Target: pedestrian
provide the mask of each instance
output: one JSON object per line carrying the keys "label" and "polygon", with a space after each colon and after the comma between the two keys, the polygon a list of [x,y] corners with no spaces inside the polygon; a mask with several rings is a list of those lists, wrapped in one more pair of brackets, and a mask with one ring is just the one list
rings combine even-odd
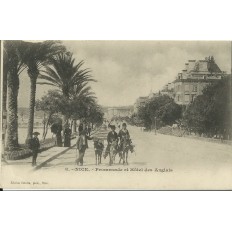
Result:
{"label": "pedestrian", "polygon": [[123,123],[122,125],[122,129],[120,130],[118,134],[119,142],[119,149],[121,152],[122,148],[123,142],[131,140],[130,139],[130,135],[128,130],[127,127],[126,123]]}
{"label": "pedestrian", "polygon": [[56,144],[58,147],[62,147],[62,137],[61,135],[62,127],[61,123],[54,123],[51,127],[51,132],[55,134],[56,136]]}
{"label": "pedestrian", "polygon": [[112,129],[111,130],[108,134],[107,136],[107,140],[108,144],[106,148],[104,157],[105,159],[108,155],[110,151],[110,147],[113,141],[118,141],[118,136],[116,132],[115,131],[116,128],[115,125],[110,125],[108,126]]}
{"label": "pedestrian", "polygon": [[91,126],[89,125],[87,129],[88,133],[89,137],[91,133]]}
{"label": "pedestrian", "polygon": [[82,123],[81,122],[78,128],[79,136],[80,134],[84,129],[84,127]]}
{"label": "pedestrian", "polygon": [[64,147],[70,147],[71,136],[71,132],[70,125],[68,124],[65,129],[64,132]]}
{"label": "pedestrian", "polygon": [[79,152],[79,156],[76,161],[77,165],[78,165],[82,166],[83,164],[83,160],[85,152],[88,147],[88,140],[89,140],[93,139],[87,135],[85,130],[82,130],[80,133],[80,134],[77,141],[77,149]]}
{"label": "pedestrian", "polygon": [[36,161],[40,146],[40,141],[39,143],[38,135],[40,135],[40,133],[39,132],[35,132],[33,133],[33,137],[34,138],[30,139],[29,143],[29,147],[32,151],[33,154],[32,159],[32,166],[36,166]]}

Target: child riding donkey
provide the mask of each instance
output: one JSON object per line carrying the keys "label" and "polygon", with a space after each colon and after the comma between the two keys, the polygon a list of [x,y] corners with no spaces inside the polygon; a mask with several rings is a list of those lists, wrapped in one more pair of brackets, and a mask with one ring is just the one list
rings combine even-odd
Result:
{"label": "child riding donkey", "polygon": [[123,160],[123,164],[128,164],[128,153],[130,149],[131,153],[135,152],[134,151],[134,145],[132,145],[132,140],[131,142],[129,131],[128,132],[126,123],[124,123],[122,124],[122,128],[119,132],[118,136],[120,141],[119,144],[119,153],[120,159],[119,163],[121,162],[121,158]]}
{"label": "child riding donkey", "polygon": [[108,143],[104,156],[105,159],[109,154],[110,158],[109,165],[112,165],[114,163],[116,152],[117,154],[118,146],[118,136],[116,132],[115,131],[116,127],[114,125],[110,125],[111,131],[108,133],[107,140]]}

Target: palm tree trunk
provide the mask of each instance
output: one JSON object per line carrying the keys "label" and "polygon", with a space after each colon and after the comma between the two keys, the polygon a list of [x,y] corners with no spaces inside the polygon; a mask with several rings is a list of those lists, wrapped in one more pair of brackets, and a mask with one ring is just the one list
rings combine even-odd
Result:
{"label": "palm tree trunk", "polygon": [[7,91],[8,105],[7,124],[7,139],[6,148],[9,150],[13,150],[18,148],[19,147],[18,140],[18,106],[17,101],[19,85],[19,78],[17,74],[17,72],[13,72],[12,70],[8,72],[7,77],[7,87],[8,87]]}
{"label": "palm tree trunk", "polygon": [[3,96],[2,100],[3,104],[2,106],[3,112],[6,112],[7,106],[7,70],[4,70],[3,68]]}
{"label": "palm tree trunk", "polygon": [[28,142],[28,140],[32,138],[34,123],[34,114],[35,104],[36,88],[36,82],[38,74],[37,73],[33,73],[29,72],[28,73],[30,77],[31,88],[30,89],[30,96],[29,111],[28,128],[26,143]]}
{"label": "palm tree trunk", "polygon": [[6,118],[7,112],[7,72],[8,72],[6,68],[4,68],[6,66],[3,66],[3,87],[2,102],[2,142],[3,150],[2,148],[3,152],[5,148],[6,136],[6,129],[7,127],[6,122],[7,116]]}

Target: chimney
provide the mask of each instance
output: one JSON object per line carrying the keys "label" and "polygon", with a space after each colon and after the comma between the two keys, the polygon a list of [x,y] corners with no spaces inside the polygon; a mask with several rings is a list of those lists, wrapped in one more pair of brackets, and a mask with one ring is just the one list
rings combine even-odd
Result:
{"label": "chimney", "polygon": [[189,71],[188,69],[189,72],[194,70],[196,60],[188,60],[189,64]]}

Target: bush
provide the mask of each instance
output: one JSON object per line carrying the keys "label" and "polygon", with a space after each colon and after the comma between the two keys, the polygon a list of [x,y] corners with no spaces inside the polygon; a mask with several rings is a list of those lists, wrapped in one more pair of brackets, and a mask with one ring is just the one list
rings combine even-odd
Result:
{"label": "bush", "polygon": [[[25,145],[21,145],[21,147],[12,151],[5,151],[4,156],[9,160],[18,160],[27,158],[31,156],[32,156],[32,150],[30,149]],[[40,143],[40,152],[44,151],[54,146],[55,146],[55,139],[53,138],[49,138],[42,141]]]}

